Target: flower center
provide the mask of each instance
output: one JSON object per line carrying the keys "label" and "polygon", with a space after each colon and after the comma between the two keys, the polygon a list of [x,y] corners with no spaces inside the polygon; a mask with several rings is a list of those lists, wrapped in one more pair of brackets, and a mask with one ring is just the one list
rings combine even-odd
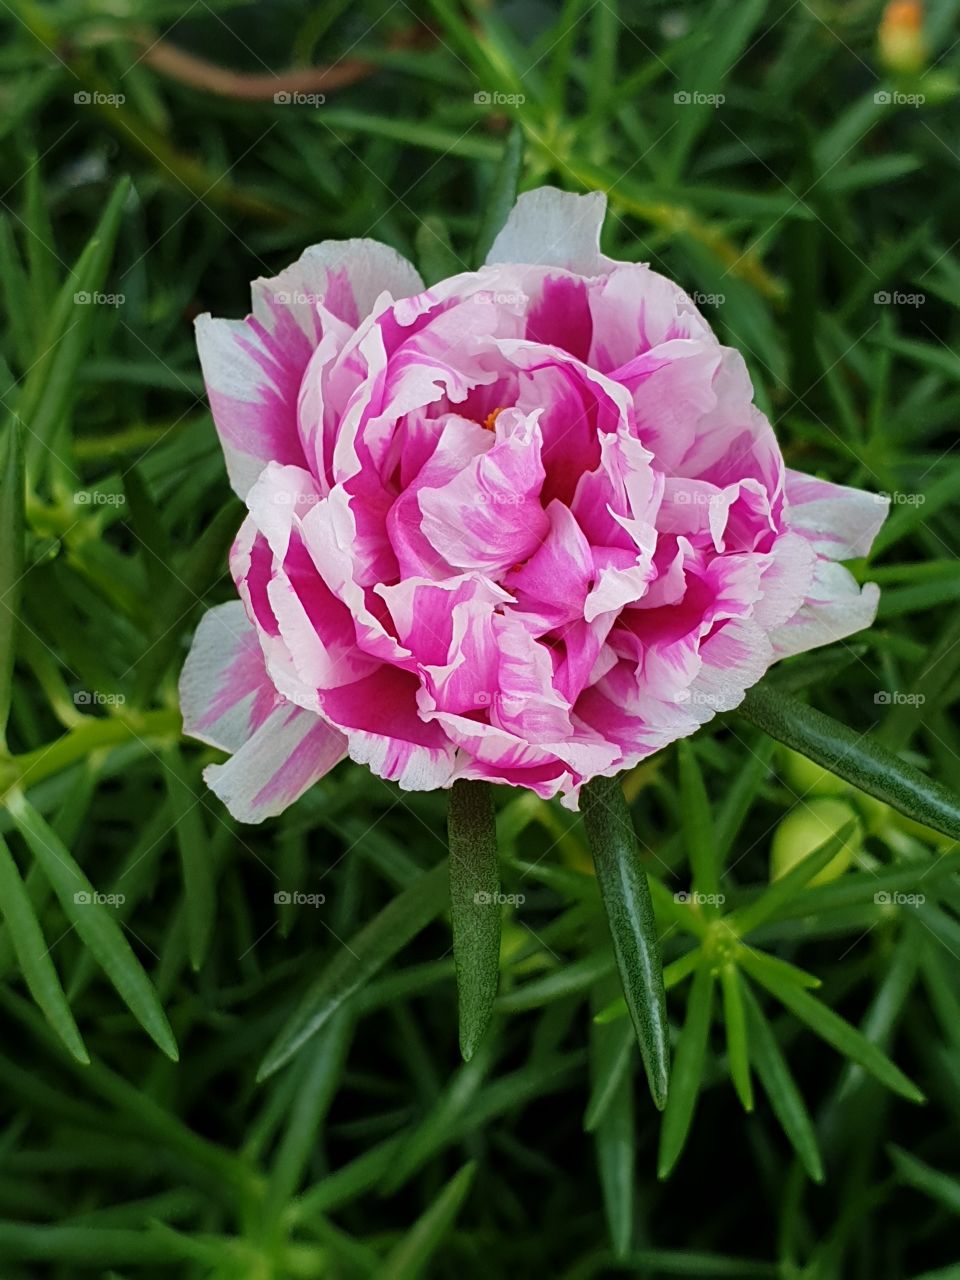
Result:
{"label": "flower center", "polygon": [[494,431],[497,417],[503,412],[503,407],[498,407],[493,410],[487,415],[482,424],[483,428],[487,430]]}

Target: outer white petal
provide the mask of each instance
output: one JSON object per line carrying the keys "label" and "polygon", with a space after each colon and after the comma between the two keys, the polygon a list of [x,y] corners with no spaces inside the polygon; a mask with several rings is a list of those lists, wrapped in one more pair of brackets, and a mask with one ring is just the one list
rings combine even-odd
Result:
{"label": "outer white petal", "polygon": [[870,626],[875,618],[880,592],[876,584],[868,583],[861,588],[846,568],[833,561],[819,558],[805,602],[790,620],[769,634],[777,659],[789,656],[831,643]]}
{"label": "outer white petal", "polygon": [[600,192],[578,195],[547,186],[520,195],[504,226],[496,237],[486,260],[488,265],[503,263],[552,266],[568,269],[587,277],[605,273],[614,263],[599,251],[600,233],[606,208],[606,196]]}
{"label": "outer white petal", "polygon": [[202,617],[180,677],[179,692],[185,732],[190,736],[227,751],[237,750],[267,718],[276,705],[277,694],[266,673],[264,660],[257,634],[248,620],[242,603],[238,599],[211,609]]}
{"label": "outer white petal", "polygon": [[[351,239],[342,241],[326,241],[306,248],[299,259],[274,277],[260,277],[252,283],[253,315],[269,327],[274,307],[279,304],[289,311],[303,332],[317,342],[316,305],[321,303],[338,318],[355,325],[369,314],[380,295],[387,291],[395,301],[421,292],[425,285],[415,268],[393,248],[372,239]],[[352,309],[356,314],[344,314]]]}
{"label": "outer white petal", "polygon": [[866,557],[889,510],[889,497],[830,482],[788,469],[786,476],[786,494],[788,502],[788,525],[810,541],[819,554],[833,561]]}
{"label": "outer white petal", "polygon": [[209,765],[204,772],[205,781],[238,821],[256,823],[282,812],[334,766],[346,753],[346,740],[312,712],[287,704],[277,706],[268,718],[224,765]]}

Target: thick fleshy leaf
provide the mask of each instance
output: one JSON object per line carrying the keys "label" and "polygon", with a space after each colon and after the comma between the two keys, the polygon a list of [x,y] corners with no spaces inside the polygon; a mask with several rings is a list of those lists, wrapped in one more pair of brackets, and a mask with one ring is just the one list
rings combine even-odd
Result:
{"label": "thick fleshy leaf", "polygon": [[500,885],[495,817],[489,783],[460,780],[453,784],[450,794],[448,818],[451,912],[459,1007],[459,1033],[461,1053],[467,1062],[472,1058],[489,1025],[498,986],[501,930]]}
{"label": "thick fleshy leaf", "polygon": [[807,705],[767,681],[749,690],[740,707],[740,714],[774,738],[809,758],[856,787],[889,804],[904,815],[960,841],[960,796],[898,757],[868,735],[857,733],[833,718]]}

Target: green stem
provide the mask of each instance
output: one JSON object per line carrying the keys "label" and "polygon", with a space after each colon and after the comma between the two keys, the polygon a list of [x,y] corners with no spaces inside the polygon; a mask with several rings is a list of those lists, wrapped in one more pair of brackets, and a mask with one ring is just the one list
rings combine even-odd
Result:
{"label": "green stem", "polygon": [[2,791],[4,795],[14,786],[31,787],[101,749],[149,739],[179,737],[181,726],[180,712],[174,709],[163,709],[128,717],[119,715],[103,719],[85,718],[84,722],[66,733],[52,743],[18,755],[11,756],[1,763]]}

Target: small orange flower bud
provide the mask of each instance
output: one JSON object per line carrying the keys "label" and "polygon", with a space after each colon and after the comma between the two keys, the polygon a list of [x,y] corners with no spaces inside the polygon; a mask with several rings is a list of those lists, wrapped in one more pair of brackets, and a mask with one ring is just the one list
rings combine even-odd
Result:
{"label": "small orange flower bud", "polygon": [[915,74],[923,68],[927,60],[927,51],[923,31],[924,10],[921,0],[892,0],[885,7],[878,31],[878,43],[881,60],[890,71],[904,75]]}

